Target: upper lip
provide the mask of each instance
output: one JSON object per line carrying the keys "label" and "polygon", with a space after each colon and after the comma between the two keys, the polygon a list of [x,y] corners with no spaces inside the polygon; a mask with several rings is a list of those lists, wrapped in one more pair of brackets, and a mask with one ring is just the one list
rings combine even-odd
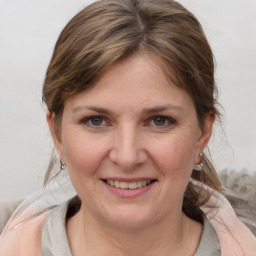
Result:
{"label": "upper lip", "polygon": [[115,181],[128,182],[132,182],[145,181],[149,181],[156,180],[155,178],[145,177],[136,177],[132,178],[116,177],[105,177],[107,178],[102,178],[102,180],[111,180]]}

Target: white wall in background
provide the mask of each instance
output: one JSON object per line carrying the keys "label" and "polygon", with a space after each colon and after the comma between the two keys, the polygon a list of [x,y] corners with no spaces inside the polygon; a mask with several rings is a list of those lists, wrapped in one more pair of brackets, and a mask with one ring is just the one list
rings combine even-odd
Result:
{"label": "white wall in background", "polygon": [[[71,17],[91,1],[79,0],[46,0],[42,1],[26,0],[0,0],[0,200],[21,198],[41,187],[44,174],[48,164],[52,145],[45,119],[45,108],[41,103],[41,89],[46,69],[56,40],[61,30]],[[179,0],[197,16],[203,27],[215,54],[217,68],[216,79],[220,92],[220,101],[225,110],[224,126],[226,134],[226,139],[218,128],[216,132],[212,151],[215,164],[218,169],[229,168],[239,169],[246,168],[252,171],[256,171],[256,74],[256,0],[217,0],[213,1],[199,0]]]}

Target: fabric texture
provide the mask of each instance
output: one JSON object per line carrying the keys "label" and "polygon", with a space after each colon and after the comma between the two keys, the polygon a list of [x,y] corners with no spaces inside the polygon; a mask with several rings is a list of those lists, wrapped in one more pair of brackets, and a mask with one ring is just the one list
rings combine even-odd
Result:
{"label": "fabric texture", "polygon": [[70,249],[66,231],[66,225],[65,227],[67,208],[68,210],[68,202],[65,203],[55,208],[47,217],[44,223],[42,231],[41,243],[42,249],[42,255],[53,256],[61,255],[62,256],[72,256]]}
{"label": "fabric texture", "polygon": [[256,172],[250,172],[245,169],[239,172],[232,170],[225,169],[220,173],[220,177],[222,181],[223,187],[224,187],[226,196],[231,203],[232,206],[240,220],[242,220],[250,229],[256,235]]}
{"label": "fabric texture", "polygon": [[221,256],[221,250],[220,245],[216,232],[213,227],[207,219],[208,218],[204,218],[204,225],[202,234],[200,242],[196,252],[194,255],[195,256]]}
{"label": "fabric texture", "polygon": [[13,213],[16,209],[21,203],[24,200],[18,200],[14,201],[10,201],[0,202],[0,235],[6,224],[12,215]]}
{"label": "fabric texture", "polygon": [[[217,234],[220,243],[222,256],[256,256],[256,239],[252,232],[238,219],[232,207],[226,198],[216,191],[206,185],[194,180],[190,180],[198,189],[202,193],[211,194],[210,199],[200,208],[205,214],[207,218],[213,226]],[[212,207],[214,204],[214,208]]]}

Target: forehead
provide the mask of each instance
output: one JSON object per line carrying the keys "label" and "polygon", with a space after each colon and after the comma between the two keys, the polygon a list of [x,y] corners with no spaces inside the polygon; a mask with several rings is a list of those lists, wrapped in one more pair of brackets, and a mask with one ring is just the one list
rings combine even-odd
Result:
{"label": "forehead", "polygon": [[[71,97],[65,102],[65,108],[68,107],[73,109],[84,104],[90,104],[100,106],[107,106],[115,108],[124,108],[137,109],[149,107],[160,106],[164,104],[170,104],[180,106],[193,105],[191,98],[185,91],[178,87],[166,77],[162,70],[162,64],[159,58],[147,53],[137,53],[117,63],[107,70],[98,82],[91,88],[87,91]],[[174,72],[171,76],[175,76]]]}

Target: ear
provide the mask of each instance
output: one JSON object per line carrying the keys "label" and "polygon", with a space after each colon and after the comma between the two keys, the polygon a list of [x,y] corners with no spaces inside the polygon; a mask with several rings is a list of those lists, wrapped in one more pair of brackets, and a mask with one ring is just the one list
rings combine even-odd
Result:
{"label": "ear", "polygon": [[56,134],[56,130],[54,124],[54,120],[55,116],[53,112],[52,114],[48,111],[47,110],[46,117],[49,128],[50,131],[54,142],[55,147],[58,153],[59,157],[61,161],[66,161],[63,158],[64,154],[63,153],[63,149],[61,141],[61,136],[58,136],[57,132]]}
{"label": "ear", "polygon": [[202,129],[198,140],[197,148],[195,153],[194,162],[195,164],[200,163],[200,154],[204,149],[207,145],[210,139],[211,138],[213,125],[215,121],[215,113],[213,112],[209,112],[211,113],[207,113],[204,121],[204,125],[203,130]]}

